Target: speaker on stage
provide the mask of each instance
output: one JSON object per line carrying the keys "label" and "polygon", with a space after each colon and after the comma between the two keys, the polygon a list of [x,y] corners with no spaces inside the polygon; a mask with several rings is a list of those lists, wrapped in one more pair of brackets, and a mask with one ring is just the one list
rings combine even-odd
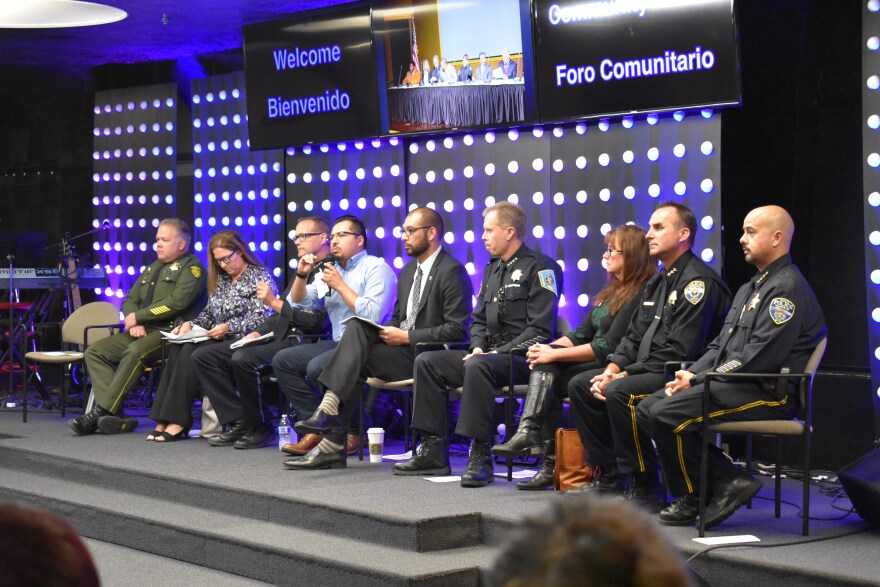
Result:
{"label": "speaker on stage", "polygon": [[876,526],[880,526],[880,449],[876,449],[838,471],[838,477],[856,511],[862,519]]}

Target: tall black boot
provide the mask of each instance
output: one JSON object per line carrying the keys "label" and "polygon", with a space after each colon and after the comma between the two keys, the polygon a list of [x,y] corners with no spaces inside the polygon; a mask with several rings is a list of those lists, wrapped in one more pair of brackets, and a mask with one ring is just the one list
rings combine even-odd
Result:
{"label": "tall black boot", "polygon": [[68,423],[75,433],[79,435],[87,435],[92,434],[96,431],[99,418],[110,415],[109,411],[103,408],[96,403],[90,411],[75,419],[69,420]]}
{"label": "tall black boot", "polygon": [[496,455],[509,458],[540,451],[543,442],[541,432],[545,410],[555,376],[551,373],[540,371],[531,371],[528,389],[523,408],[522,416],[516,433],[505,442],[492,448],[492,452]]}
{"label": "tall black boot", "polygon": [[522,481],[516,483],[516,488],[522,490],[542,490],[553,486],[553,480],[555,469],[556,460],[555,445],[555,439],[551,439],[545,444],[544,457],[541,468],[537,474],[530,479]]}

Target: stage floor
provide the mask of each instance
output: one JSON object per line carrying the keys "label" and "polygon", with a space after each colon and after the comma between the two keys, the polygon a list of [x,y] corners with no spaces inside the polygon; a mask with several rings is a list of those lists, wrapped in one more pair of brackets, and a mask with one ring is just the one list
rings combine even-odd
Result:
{"label": "stage floor", "polygon": [[[22,465],[10,465],[14,455],[22,455],[39,464],[41,458],[58,460],[84,468],[97,467],[144,475],[170,483],[216,486],[245,495],[266,495],[356,515],[386,516],[390,519],[419,520],[478,513],[482,526],[482,544],[488,547],[477,556],[480,568],[488,566],[496,548],[523,515],[536,514],[553,499],[572,499],[549,492],[523,492],[501,477],[484,489],[464,489],[457,482],[437,483],[418,477],[398,477],[391,474],[391,461],[375,464],[349,457],[347,469],[307,472],[284,470],[281,455],[274,447],[248,451],[212,447],[200,438],[165,445],[143,441],[153,422],[143,419],[134,434],[75,436],[58,413],[29,413],[29,423],[21,423],[21,412],[1,411],[0,416],[0,487],[4,487],[5,467],[21,471]],[[783,504],[783,518],[773,518],[772,481],[764,477],[765,487],[751,510],[741,509],[729,520],[707,533],[709,537],[751,535],[761,540],[757,545],[720,549],[697,556],[692,565],[715,586],[773,578],[773,584],[876,585],[880,576],[880,529],[871,529],[854,513],[845,515],[850,503],[844,498],[836,504],[845,511],[832,508],[832,499],[815,490],[811,493],[811,537],[802,538],[797,513],[800,502],[800,483],[784,480],[784,499],[798,506]],[[708,548],[693,541],[697,534],[695,528],[663,528],[668,538],[689,558]],[[453,475],[463,471],[466,455],[453,452]],[[402,445],[392,441],[386,448],[386,454],[402,451]],[[30,470],[35,475],[52,475],[50,471]],[[504,468],[496,464],[496,473]]]}

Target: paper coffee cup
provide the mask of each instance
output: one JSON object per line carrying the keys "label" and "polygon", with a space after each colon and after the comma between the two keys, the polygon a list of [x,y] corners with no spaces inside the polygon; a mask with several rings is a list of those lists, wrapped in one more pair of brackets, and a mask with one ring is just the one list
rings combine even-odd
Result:
{"label": "paper coffee cup", "polygon": [[385,432],[383,428],[371,428],[367,430],[370,458],[370,462],[381,462],[384,448],[384,436]]}

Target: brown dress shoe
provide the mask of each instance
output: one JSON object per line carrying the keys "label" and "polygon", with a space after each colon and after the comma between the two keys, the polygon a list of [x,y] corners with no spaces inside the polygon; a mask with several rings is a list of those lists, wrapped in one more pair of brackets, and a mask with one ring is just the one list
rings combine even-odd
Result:
{"label": "brown dress shoe", "polygon": [[315,434],[307,434],[301,438],[296,444],[290,443],[282,445],[281,451],[291,455],[300,456],[306,455],[309,451],[318,445],[323,438],[323,436]]}
{"label": "brown dress shoe", "polygon": [[[348,456],[354,456],[358,454],[359,444],[359,439],[358,435],[352,435],[348,434],[346,438],[346,451]],[[368,444],[364,441],[363,446],[365,446]]]}

